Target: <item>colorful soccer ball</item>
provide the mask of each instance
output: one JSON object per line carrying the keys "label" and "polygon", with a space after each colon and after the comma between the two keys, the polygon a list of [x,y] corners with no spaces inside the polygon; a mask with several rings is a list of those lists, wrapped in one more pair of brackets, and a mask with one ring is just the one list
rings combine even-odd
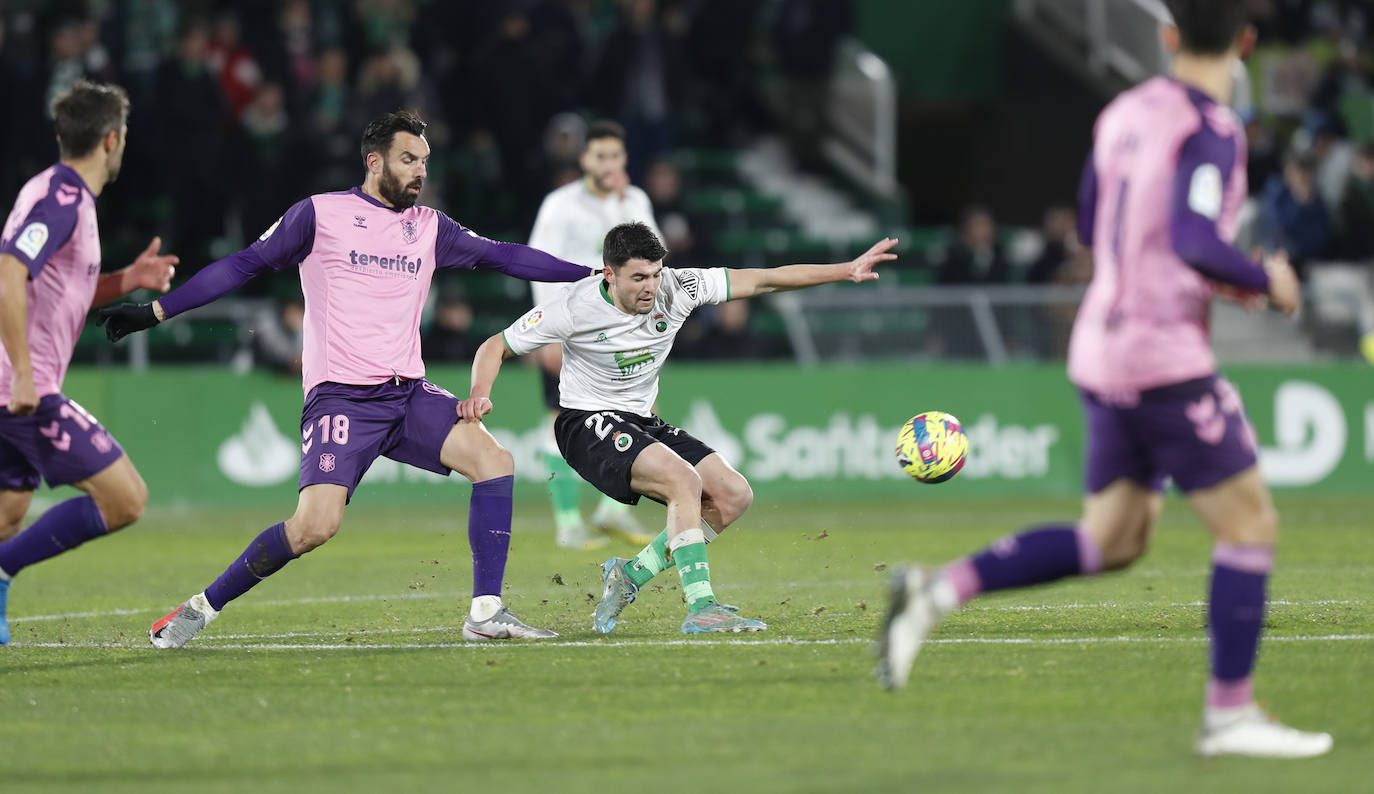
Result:
{"label": "colorful soccer ball", "polygon": [[905,472],[917,481],[931,484],[944,482],[958,473],[964,464],[968,449],[968,440],[957,417],[937,410],[918,414],[903,425],[897,439],[896,456],[899,464]]}

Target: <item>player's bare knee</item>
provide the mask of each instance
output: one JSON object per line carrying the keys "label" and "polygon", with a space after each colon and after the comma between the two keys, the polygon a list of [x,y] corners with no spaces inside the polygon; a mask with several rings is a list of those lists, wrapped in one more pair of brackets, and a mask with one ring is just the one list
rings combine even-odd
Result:
{"label": "player's bare knee", "polygon": [[722,494],[715,495],[715,499],[722,517],[728,523],[732,523],[745,513],[752,504],[754,497],[752,488],[745,478],[741,477],[729,483]]}
{"label": "player's bare knee", "polygon": [[695,502],[699,503],[702,497],[702,481],[699,474],[691,467],[685,465],[672,472],[666,491],[670,501]]}
{"label": "player's bare knee", "polygon": [[321,546],[336,534],[340,526],[339,518],[314,515],[298,516],[286,522],[285,532],[293,553],[302,554]]}

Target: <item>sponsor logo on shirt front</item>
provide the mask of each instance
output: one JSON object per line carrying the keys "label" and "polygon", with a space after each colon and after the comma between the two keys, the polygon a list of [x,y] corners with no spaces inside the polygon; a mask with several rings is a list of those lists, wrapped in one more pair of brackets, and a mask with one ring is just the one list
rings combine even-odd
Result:
{"label": "sponsor logo on shirt front", "polygon": [[629,376],[645,368],[655,360],[652,350],[648,348],[642,348],[634,350],[614,353],[614,359],[622,376]]}
{"label": "sponsor logo on shirt front", "polygon": [[391,256],[381,256],[363,253],[353,250],[349,251],[350,269],[359,272],[366,272],[379,271],[384,275],[395,277],[404,277],[415,278],[422,266],[422,258],[410,259],[407,255]]}
{"label": "sponsor logo on shirt front", "polygon": [[15,241],[15,247],[32,259],[36,259],[49,238],[50,234],[47,224],[36,221],[31,223],[22,230]]}

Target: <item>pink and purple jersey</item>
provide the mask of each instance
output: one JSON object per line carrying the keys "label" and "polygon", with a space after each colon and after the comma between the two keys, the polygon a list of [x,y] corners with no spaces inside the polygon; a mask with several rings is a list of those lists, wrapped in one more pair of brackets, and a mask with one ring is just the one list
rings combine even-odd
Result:
{"label": "pink and purple jersey", "polygon": [[[91,307],[101,267],[101,254],[94,198],[79,175],[65,164],[57,163],[30,179],[21,190],[0,235],[0,253],[13,255],[27,266],[31,274],[27,286],[28,312],[27,332],[36,389],[39,397],[59,393],[81,328]],[[0,406],[9,403],[13,367],[8,355],[0,346]]]}
{"label": "pink and purple jersey", "polygon": [[248,249],[213,264],[159,301],[168,318],[215,299],[262,272],[298,265],[305,299],[303,382],[305,392],[324,382],[368,386],[395,379],[423,378],[419,331],[422,311],[435,268],[490,268],[529,280],[574,281],[592,272],[529,248],[482,238],[439,211],[419,205],[403,210],[388,207],[357,188],[346,191],[316,195],[296,203]]}
{"label": "pink and purple jersey", "polygon": [[1246,193],[1246,147],[1243,126],[1234,113],[1199,91],[1169,77],[1157,77],[1121,94],[1102,112],[1096,124],[1093,147],[1080,189],[1080,234],[1094,252],[1094,274],[1075,321],[1069,349],[1069,377],[1076,385],[1100,394],[1130,395],[1149,389],[1212,375],[1217,368],[1209,342],[1208,319],[1213,280],[1263,292],[1269,285],[1265,272],[1231,246]]}

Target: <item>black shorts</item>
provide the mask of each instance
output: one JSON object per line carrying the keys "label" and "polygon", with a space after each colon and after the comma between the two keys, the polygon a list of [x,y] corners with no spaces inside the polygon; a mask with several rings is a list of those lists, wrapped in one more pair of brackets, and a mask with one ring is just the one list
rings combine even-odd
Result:
{"label": "black shorts", "polygon": [[560,396],[560,381],[558,377],[551,374],[542,368],[540,368],[542,390],[542,394],[545,406],[549,409],[555,411],[560,410],[559,400]]}
{"label": "black shorts", "polygon": [[631,466],[643,449],[656,442],[662,443],[693,466],[715,451],[688,433],[665,422],[659,417],[645,417],[617,411],[590,411],[561,408],[554,424],[555,437],[561,454],[577,473],[603,493],[623,503],[633,505],[639,502],[641,495],[631,489]]}

